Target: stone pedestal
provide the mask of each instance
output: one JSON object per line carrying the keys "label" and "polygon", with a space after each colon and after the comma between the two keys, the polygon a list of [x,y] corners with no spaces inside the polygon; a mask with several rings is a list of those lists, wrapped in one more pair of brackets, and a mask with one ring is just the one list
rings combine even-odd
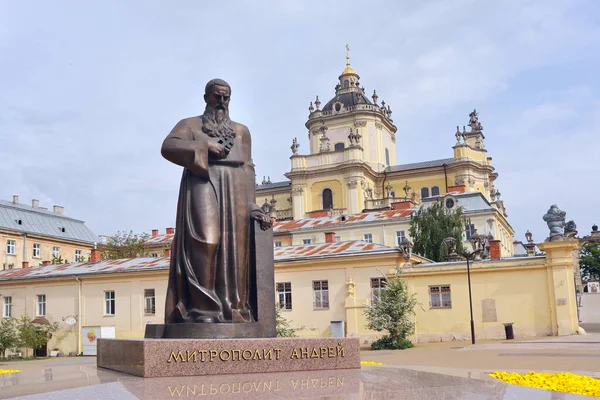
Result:
{"label": "stone pedestal", "polygon": [[273,338],[271,339],[98,339],[98,349],[97,366],[143,377],[164,377],[254,373],[348,369],[360,369],[360,347],[358,338]]}

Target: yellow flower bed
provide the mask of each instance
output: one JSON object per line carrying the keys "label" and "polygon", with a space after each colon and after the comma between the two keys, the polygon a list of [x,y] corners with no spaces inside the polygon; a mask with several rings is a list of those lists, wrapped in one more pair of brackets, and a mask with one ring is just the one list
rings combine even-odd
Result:
{"label": "yellow flower bed", "polygon": [[590,377],[566,372],[562,373],[544,373],[530,372],[523,374],[497,371],[488,375],[508,383],[518,385],[570,393],[596,397],[600,397],[600,380]]}
{"label": "yellow flower bed", "polygon": [[20,370],[10,369],[0,369],[0,375],[12,373],[22,372]]}

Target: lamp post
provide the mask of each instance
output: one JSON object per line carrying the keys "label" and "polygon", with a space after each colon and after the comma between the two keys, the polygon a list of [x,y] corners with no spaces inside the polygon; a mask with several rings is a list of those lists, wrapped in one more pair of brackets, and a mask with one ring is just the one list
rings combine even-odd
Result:
{"label": "lamp post", "polygon": [[469,299],[470,319],[471,340],[473,345],[475,342],[475,333],[473,312],[470,267],[470,261],[481,259],[481,254],[484,253],[489,242],[493,238],[491,234],[483,236],[478,235],[476,231],[470,238],[469,241],[474,251],[469,252],[465,250],[461,251],[456,251],[456,239],[452,237],[448,237],[443,240],[443,243],[450,248],[449,258],[460,256],[466,259],[467,268],[468,286]]}

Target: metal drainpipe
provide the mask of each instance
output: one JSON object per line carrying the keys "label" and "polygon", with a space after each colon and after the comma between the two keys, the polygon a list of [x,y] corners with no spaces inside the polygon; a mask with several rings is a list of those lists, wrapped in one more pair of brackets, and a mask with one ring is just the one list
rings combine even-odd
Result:
{"label": "metal drainpipe", "polygon": [[23,259],[21,265],[21,266],[23,265],[22,263],[27,261],[27,235],[25,232],[23,235],[24,240],[23,245]]}
{"label": "metal drainpipe", "polygon": [[77,343],[77,350],[78,354],[82,354],[82,349],[80,349],[81,331],[81,317],[82,319],[81,310],[81,282],[77,275],[75,278],[78,283],[78,295],[77,318],[77,337],[76,335]]}

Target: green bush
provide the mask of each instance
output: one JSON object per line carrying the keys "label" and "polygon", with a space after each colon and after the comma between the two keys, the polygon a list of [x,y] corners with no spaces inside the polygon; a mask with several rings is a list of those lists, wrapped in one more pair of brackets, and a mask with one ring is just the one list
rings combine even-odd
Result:
{"label": "green bush", "polygon": [[377,340],[371,344],[371,349],[374,350],[390,349],[401,350],[413,347],[413,343],[409,340],[404,338],[402,338],[394,342],[390,335],[387,335]]}

